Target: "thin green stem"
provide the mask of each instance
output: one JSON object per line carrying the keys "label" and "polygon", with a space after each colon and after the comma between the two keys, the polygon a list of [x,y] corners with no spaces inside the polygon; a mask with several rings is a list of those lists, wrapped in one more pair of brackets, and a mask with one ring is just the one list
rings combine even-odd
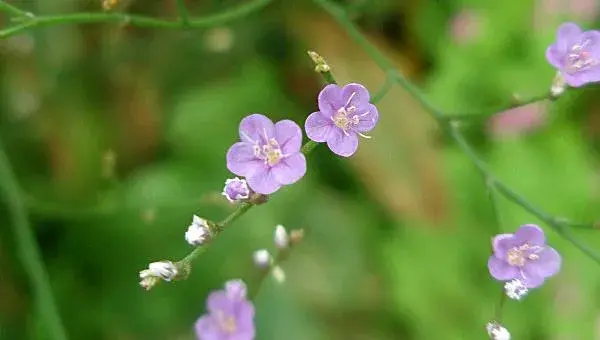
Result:
{"label": "thin green stem", "polygon": [[[181,22],[154,18],[138,15],[134,15],[119,13],[106,13],[80,13],[44,16],[38,16],[27,19],[17,25],[0,30],[0,39],[5,38],[20,33],[29,28],[35,28],[45,26],[50,26],[68,24],[116,23],[124,24],[139,27],[149,28],[178,29],[182,27]],[[189,18],[189,28],[204,28],[222,25],[248,15],[259,10],[269,4],[272,0],[254,0],[219,13],[199,18]]]}
{"label": "thin green stem", "polygon": [[372,99],[372,103],[375,104],[385,97],[387,94],[392,88],[394,84],[394,81],[391,76],[389,76],[387,72],[386,74],[384,84],[383,84],[381,89],[374,95]]}
{"label": "thin green stem", "polygon": [[20,17],[30,17],[33,15],[30,13],[22,10],[16,7],[5,2],[0,0],[0,12],[4,12]]}
{"label": "thin green stem", "polygon": [[483,120],[487,119],[496,114],[509,110],[545,100],[554,100],[550,93],[546,93],[539,95],[535,96],[523,100],[519,100],[505,105],[502,107],[495,109],[476,112],[468,113],[448,114],[444,115],[444,119],[450,121],[464,121],[479,120]]}
{"label": "thin green stem", "polygon": [[496,225],[496,230],[499,234],[503,232],[502,216],[500,211],[499,204],[496,193],[495,184],[494,180],[490,178],[486,178],[482,172],[484,179],[489,200],[491,204],[495,223]]}
{"label": "thin green stem", "polygon": [[312,0],[326,11],[347,31],[349,35],[357,44],[361,46],[382,70],[391,76],[393,80],[415,98],[421,105],[438,123],[444,132],[455,141],[458,146],[486,178],[493,180],[494,186],[498,192],[517,205],[521,207],[547,224],[560,235],[593,260],[600,264],[600,255],[571,235],[566,225],[531,203],[522,196],[515,192],[496,178],[488,168],[487,164],[479,157],[454,124],[447,120],[445,114],[430,103],[423,93],[399,72],[391,61],[380,52],[358,29],[339,5],[333,3],[329,0]]}
{"label": "thin green stem", "polygon": [[494,312],[496,322],[501,323],[502,317],[503,308],[506,300],[506,294],[503,287],[502,286],[501,293],[501,294],[499,302],[496,306],[495,313]]}
{"label": "thin green stem", "polygon": [[68,339],[54,300],[47,273],[30,224],[29,222],[28,215],[17,179],[13,171],[7,155],[0,144],[0,190],[11,217],[13,230],[18,253],[25,271],[32,286],[41,317],[44,318],[48,334],[53,339],[59,340]]}
{"label": "thin green stem", "polygon": [[190,27],[190,17],[189,13],[185,4],[185,0],[177,0],[177,6],[181,22],[183,27],[187,28]]}

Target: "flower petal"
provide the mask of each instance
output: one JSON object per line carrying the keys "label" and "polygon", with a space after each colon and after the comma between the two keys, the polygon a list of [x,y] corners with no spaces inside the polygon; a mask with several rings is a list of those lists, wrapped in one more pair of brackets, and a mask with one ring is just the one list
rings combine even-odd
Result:
{"label": "flower petal", "polygon": [[566,52],[575,44],[579,42],[582,34],[582,30],[577,24],[569,22],[561,25],[557,30],[556,38],[556,42],[558,50]]}
{"label": "flower petal", "polygon": [[551,44],[546,50],[546,58],[549,63],[554,67],[559,70],[563,69],[565,65],[566,55],[567,51],[562,49],[558,44]]}
{"label": "flower petal", "polygon": [[210,293],[207,299],[206,306],[209,313],[223,312],[227,314],[233,314],[234,310],[235,303],[229,298],[224,290],[217,290]]}
{"label": "flower petal", "polygon": [[545,245],[546,240],[543,229],[536,225],[531,224],[527,224],[521,226],[514,234],[515,239],[521,244],[527,243],[531,245],[541,245],[541,246]]}
{"label": "flower petal", "polygon": [[196,321],[194,326],[197,339],[206,340],[221,340],[223,336],[218,326],[217,322],[214,318],[209,315],[204,315]]}
{"label": "flower petal", "polygon": [[335,84],[329,84],[322,89],[318,96],[318,106],[323,115],[328,118],[332,116],[336,113],[338,109],[342,107],[345,103],[342,99],[342,89]]}
{"label": "flower petal", "polygon": [[353,155],[356,151],[358,147],[358,138],[355,132],[344,133],[340,128],[335,128],[329,135],[327,142],[328,146],[332,152],[340,156],[347,157]]}
{"label": "flower petal", "polygon": [[550,247],[545,247],[541,252],[535,253],[540,257],[536,260],[532,261],[528,261],[524,269],[527,273],[533,276],[538,276],[543,278],[547,278],[556,275],[560,271],[562,259],[559,253],[554,249]]}
{"label": "flower petal", "polygon": [[290,120],[283,120],[275,123],[275,137],[284,155],[296,153],[300,150],[302,142],[302,132],[300,127],[294,122]]}
{"label": "flower petal", "polygon": [[252,114],[242,119],[240,123],[239,130],[240,139],[245,142],[253,144],[257,143],[259,141],[263,141],[263,143],[274,136],[274,125],[272,121],[264,115],[260,114]]}
{"label": "flower petal", "polygon": [[315,112],[308,116],[305,123],[305,130],[308,138],[316,142],[325,142],[328,138],[331,131],[334,127],[334,125],[331,119],[327,117],[319,111],[320,112]]}
{"label": "flower petal", "polygon": [[243,142],[239,142],[232,145],[228,151],[226,156],[227,168],[233,173],[240,176],[250,176],[264,168],[264,161],[257,158],[254,154],[253,146],[251,144]]}
{"label": "flower petal", "polygon": [[247,337],[245,338],[238,338],[241,339],[253,339],[253,337],[248,337],[250,335],[254,335],[255,329],[254,323],[255,309],[253,305],[250,301],[240,301],[237,306],[235,316],[237,329],[240,335],[243,334]]}
{"label": "flower petal", "polygon": [[306,161],[305,157],[302,153],[298,152],[296,154],[283,158],[280,162],[271,169],[274,177],[279,184],[284,185],[288,185],[294,183],[304,176],[306,172]]}
{"label": "flower petal", "polygon": [[565,83],[572,87],[576,88],[581,87],[587,84],[588,82],[583,72],[577,72],[573,74],[565,73],[564,72],[563,76]]}
{"label": "flower petal", "polygon": [[363,85],[355,83],[352,83],[345,85],[342,91],[342,98],[344,107],[353,106],[358,108],[363,107],[369,104],[370,96],[369,92]]}
{"label": "flower petal", "polygon": [[276,180],[272,169],[265,169],[264,171],[260,171],[247,178],[247,182],[251,189],[260,194],[266,195],[271,194],[276,191],[281,187],[281,184]]}
{"label": "flower petal", "polygon": [[371,104],[367,104],[361,114],[359,114],[359,121],[358,125],[354,129],[355,131],[362,132],[367,132],[372,130],[376,125],[379,119],[379,113],[375,105]]}
{"label": "flower petal", "polygon": [[545,281],[545,277],[538,272],[533,264],[534,263],[527,263],[523,268],[520,273],[520,279],[524,284],[528,288],[537,288],[541,286]]}
{"label": "flower petal", "polygon": [[492,248],[495,256],[499,259],[506,259],[508,250],[516,245],[513,234],[499,234],[494,236],[492,240]]}
{"label": "flower petal", "polygon": [[495,279],[501,281],[506,281],[514,279],[520,275],[519,271],[517,267],[511,266],[505,261],[497,258],[498,257],[491,255],[488,261],[488,268],[491,276]]}

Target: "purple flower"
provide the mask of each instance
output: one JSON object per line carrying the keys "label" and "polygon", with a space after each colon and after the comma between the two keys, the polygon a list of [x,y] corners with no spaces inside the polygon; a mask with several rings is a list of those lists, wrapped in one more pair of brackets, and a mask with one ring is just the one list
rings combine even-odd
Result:
{"label": "purple flower", "polygon": [[600,60],[600,32],[593,30],[583,32],[580,27],[573,23],[565,23],[558,28],[557,33],[556,42],[548,47],[546,51],[546,57],[549,63],[557,69],[562,75],[566,83],[573,87],[580,87],[588,83],[600,81],[600,67],[598,67]]}
{"label": "purple flower", "polygon": [[255,312],[252,302],[246,299],[246,286],[242,280],[230,280],[225,285],[225,289],[212,292],[207,299],[207,311],[208,313],[199,318],[195,325],[196,336],[198,340],[252,340],[255,336],[255,328],[253,320]]}
{"label": "purple flower", "polygon": [[282,120],[275,124],[269,119],[263,115],[253,114],[244,118],[240,123],[239,132],[241,141],[232,145],[227,154],[227,166],[230,171],[237,175],[246,177],[247,183],[253,191],[265,195],[275,192],[282,186],[294,183],[304,176],[306,169],[306,159],[300,151],[302,139],[302,133],[300,127],[291,120]]}
{"label": "purple flower", "polygon": [[497,280],[502,281],[509,281],[515,279],[519,279],[528,288],[535,288],[541,286],[547,278],[553,276],[559,272],[561,265],[561,257],[557,251],[545,244],[545,236],[543,230],[535,225],[530,224],[521,226],[514,234],[500,234],[495,236],[492,241],[493,249],[493,255],[489,258],[488,265],[491,276]]}
{"label": "purple flower", "polygon": [[319,111],[313,113],[306,118],[305,129],[308,137],[315,142],[327,142],[329,148],[336,154],[344,157],[348,157],[355,153],[358,147],[358,136],[369,138],[363,134],[373,129],[377,123],[379,118],[378,110],[373,104],[369,103],[370,97],[368,90],[363,85],[350,83],[342,88],[334,84],[326,85],[319,94],[318,101]]}
{"label": "purple flower", "polygon": [[236,178],[228,179],[226,180],[224,189],[223,190],[222,195],[226,197],[229,202],[233,203],[237,201],[249,198],[250,192],[248,185],[246,180],[235,177]]}

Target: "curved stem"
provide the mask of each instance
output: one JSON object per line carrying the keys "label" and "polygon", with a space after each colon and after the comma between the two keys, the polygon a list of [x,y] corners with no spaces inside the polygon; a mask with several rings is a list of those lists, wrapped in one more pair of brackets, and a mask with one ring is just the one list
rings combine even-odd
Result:
{"label": "curved stem", "polygon": [[560,235],[593,260],[600,264],[600,255],[571,235],[566,223],[560,221],[536,206],[497,179],[492,173],[485,162],[479,157],[454,124],[450,122],[445,114],[430,103],[423,93],[398,71],[390,60],[381,53],[358,29],[340,6],[328,0],[312,0],[330,14],[347,32],[356,43],[361,46],[382,70],[390,75],[395,82],[402,87],[417,100],[422,107],[434,118],[445,133],[454,140],[459,147],[486,178],[493,180],[494,186],[498,192],[517,205],[521,207],[544,222]]}
{"label": "curved stem", "polygon": [[492,116],[505,111],[520,107],[534,103],[546,100],[552,100],[554,99],[550,93],[547,93],[531,97],[526,99],[513,102],[514,103],[507,104],[502,107],[495,109],[476,112],[469,113],[465,113],[449,114],[444,115],[444,119],[448,121],[459,121],[480,120],[484,120],[489,118]]}
{"label": "curved stem", "polygon": [[177,0],[177,7],[182,25],[182,26],[186,28],[190,27],[190,17],[189,13],[185,4],[185,0]]}
{"label": "curved stem", "polygon": [[[119,13],[75,13],[73,14],[68,14],[41,16],[37,16],[25,19],[18,24],[0,31],[0,39],[8,37],[20,33],[29,28],[67,24],[116,23],[120,23],[133,26],[149,28],[180,29],[182,26],[181,22],[154,18],[138,15],[134,15]],[[273,0],[254,0],[224,11],[223,12],[199,18],[189,18],[189,28],[206,28],[221,25],[252,13],[268,5]]]}
{"label": "curved stem", "polygon": [[31,17],[31,13],[22,10],[16,7],[5,2],[0,0],[0,11],[2,12],[6,12],[15,16],[20,17]]}
{"label": "curved stem", "polygon": [[0,190],[6,204],[10,213],[17,251],[34,292],[36,300],[40,313],[46,324],[48,335],[53,339],[59,340],[68,339],[59,314],[53,297],[46,270],[32,230],[29,222],[28,215],[16,177],[11,167],[9,159],[1,145],[0,146]]}

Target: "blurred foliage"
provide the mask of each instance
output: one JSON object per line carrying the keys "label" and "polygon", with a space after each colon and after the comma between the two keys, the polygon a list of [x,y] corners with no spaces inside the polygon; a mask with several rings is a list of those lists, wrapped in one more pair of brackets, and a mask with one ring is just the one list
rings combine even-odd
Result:
{"label": "blurred foliage", "polygon": [[[275,120],[288,118],[300,123],[315,109],[319,82],[304,51],[314,47],[330,61],[339,80],[365,82],[375,93],[383,81],[380,72],[327,16],[307,3],[276,1],[261,12],[225,27],[194,31],[159,31],[108,24],[48,27],[0,41],[2,64],[0,132],[19,177],[60,310],[71,339],[192,339],[192,324],[203,313],[206,295],[229,278],[241,277],[256,285],[251,251],[271,245],[274,225],[306,229],[305,241],[283,266],[289,278],[284,286],[267,280],[256,299],[258,339],[483,339],[502,287],[490,279],[486,266],[491,238],[497,231],[485,186],[468,160],[443,138],[416,103],[398,89],[380,103],[381,123],[352,159],[337,159],[323,146],[310,155],[307,176],[232,224],[194,265],[189,280],[161,285],[148,293],[138,287],[137,274],[149,261],[180,258],[190,250],[182,238],[193,213],[217,221],[234,209],[218,195],[228,174],[223,156],[237,136],[238,121],[248,113],[263,112]],[[550,1],[417,0],[405,3],[391,0],[340,0],[366,32],[426,91],[432,102],[452,112],[494,108],[516,94],[527,97],[547,90],[554,74],[543,56],[559,22],[569,19],[594,28],[595,1],[581,4],[585,11],[552,10]],[[600,181],[597,164],[600,115],[597,87],[570,92],[550,107],[544,124],[532,131],[500,138],[488,124],[467,124],[470,138],[499,177],[535,203],[556,215],[582,221],[598,220]],[[564,256],[563,272],[520,303],[509,301],[504,309],[505,323],[516,339],[598,339],[600,269],[549,230],[550,241]],[[5,208],[0,208],[5,227],[0,230],[0,339],[46,339],[28,283],[18,260]],[[38,14],[101,9],[101,1],[13,1]],[[174,0],[122,1],[115,10],[164,17],[177,15]],[[521,224],[538,222],[518,207],[501,199],[502,232],[511,232]],[[240,1],[188,0],[187,4],[194,15],[203,15],[236,5]],[[577,232],[591,247],[600,247],[600,235],[594,231]]]}

